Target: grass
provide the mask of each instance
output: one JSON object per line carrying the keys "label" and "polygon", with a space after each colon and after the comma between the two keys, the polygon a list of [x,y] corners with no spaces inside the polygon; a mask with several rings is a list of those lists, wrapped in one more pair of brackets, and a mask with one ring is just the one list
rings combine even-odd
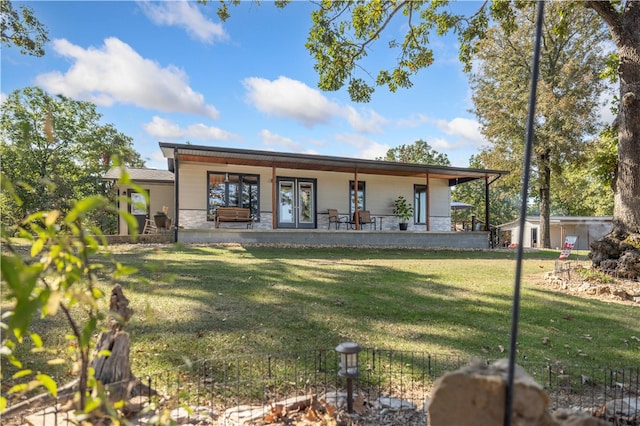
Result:
{"label": "grass", "polygon": [[[293,352],[318,348],[329,349],[344,341],[354,341],[367,348],[419,351],[494,359],[508,356],[515,263],[515,253],[506,251],[472,251],[328,248],[281,248],[229,246],[176,246],[140,246],[112,247],[119,261],[138,268],[140,281],[120,282],[136,313],[126,327],[132,338],[131,359],[134,374],[140,376],[171,369],[190,360],[252,354]],[[523,264],[520,321],[518,337],[518,359],[592,366],[637,366],[640,347],[640,312],[639,307],[580,298],[551,291],[540,285],[544,272],[552,270],[559,251],[537,251],[527,253]],[[61,332],[63,324],[60,318],[38,320],[34,326],[55,353],[64,353],[67,344]],[[39,354],[24,354],[34,369],[44,368]],[[62,383],[70,372],[67,367],[56,373]],[[103,276],[102,284],[107,292],[114,283]]]}

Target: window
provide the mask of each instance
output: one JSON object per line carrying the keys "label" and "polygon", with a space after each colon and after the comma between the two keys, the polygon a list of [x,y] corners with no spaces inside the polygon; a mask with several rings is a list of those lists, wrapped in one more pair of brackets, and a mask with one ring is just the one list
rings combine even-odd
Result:
{"label": "window", "polygon": [[[358,181],[357,200],[358,198],[358,210],[366,210],[365,195],[365,181]],[[355,182],[350,180],[349,205],[349,210],[350,216],[355,212],[354,197],[354,190]]]}
{"label": "window", "polygon": [[212,172],[208,172],[207,201],[207,220],[214,220],[216,209],[220,206],[249,208],[254,216],[259,219],[259,175]]}
{"label": "window", "polygon": [[427,185],[414,185],[414,219],[416,224],[426,224],[427,220]]}

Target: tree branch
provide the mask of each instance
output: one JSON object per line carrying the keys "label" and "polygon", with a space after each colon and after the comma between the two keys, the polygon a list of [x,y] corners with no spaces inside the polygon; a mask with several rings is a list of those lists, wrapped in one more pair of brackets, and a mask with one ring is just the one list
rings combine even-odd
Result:
{"label": "tree branch", "polygon": [[615,9],[610,1],[602,1],[598,0],[596,1],[590,0],[585,2],[585,7],[593,9],[607,24],[611,29],[619,29],[621,24],[620,19],[620,15]]}

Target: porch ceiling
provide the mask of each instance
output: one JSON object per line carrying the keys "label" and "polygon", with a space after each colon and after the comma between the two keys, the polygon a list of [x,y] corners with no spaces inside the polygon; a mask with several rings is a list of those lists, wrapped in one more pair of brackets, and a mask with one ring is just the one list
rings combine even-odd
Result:
{"label": "porch ceiling", "polygon": [[396,176],[419,177],[424,177],[428,174],[430,178],[447,179],[450,186],[487,177],[497,177],[509,173],[508,171],[449,167],[442,166],[359,159],[340,157],[239,149],[191,145],[160,142],[160,147],[165,158],[183,161],[254,166],[293,169],[327,171],[347,173],[355,173]]}

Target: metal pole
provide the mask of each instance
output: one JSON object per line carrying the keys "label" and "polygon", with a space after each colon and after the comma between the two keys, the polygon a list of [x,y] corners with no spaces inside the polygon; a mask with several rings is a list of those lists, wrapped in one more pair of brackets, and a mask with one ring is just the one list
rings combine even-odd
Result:
{"label": "metal pole", "polygon": [[524,170],[521,205],[519,223],[519,232],[513,302],[511,324],[511,334],[507,382],[505,399],[504,426],[510,426],[511,422],[513,403],[513,390],[518,328],[520,293],[520,285],[522,268],[524,231],[527,208],[528,192],[533,141],[537,84],[539,69],[540,48],[541,42],[544,11],[544,1],[538,0],[537,7],[536,28],[531,80],[531,87],[526,138],[526,146],[523,171]]}

